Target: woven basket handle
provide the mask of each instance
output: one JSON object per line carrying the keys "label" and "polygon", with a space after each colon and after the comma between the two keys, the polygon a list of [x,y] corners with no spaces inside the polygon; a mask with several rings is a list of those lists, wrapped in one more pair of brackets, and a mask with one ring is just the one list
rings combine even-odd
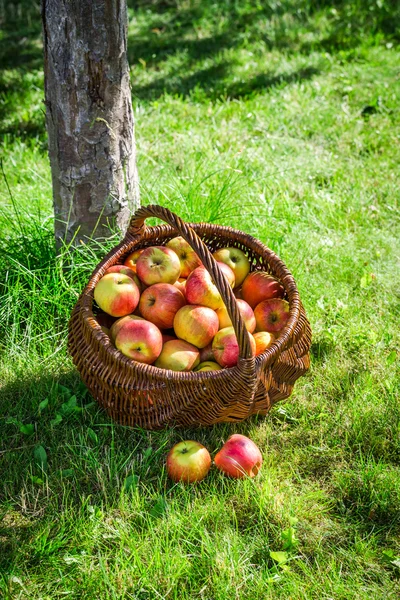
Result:
{"label": "woven basket handle", "polygon": [[240,358],[245,359],[251,358],[252,354],[249,337],[247,330],[237,305],[236,299],[230,286],[220,269],[216,261],[207,247],[193,229],[175,214],[166,208],[156,205],[150,205],[139,208],[133,216],[127,231],[128,236],[142,236],[146,227],[145,220],[150,217],[156,217],[164,221],[177,231],[190,245],[196,253],[211,276],[224,302],[235,331],[239,347],[239,354]]}

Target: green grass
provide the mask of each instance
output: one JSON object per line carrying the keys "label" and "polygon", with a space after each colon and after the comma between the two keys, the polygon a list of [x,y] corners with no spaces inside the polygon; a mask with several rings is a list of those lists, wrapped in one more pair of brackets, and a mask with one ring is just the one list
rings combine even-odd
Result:
{"label": "green grass", "polygon": [[[142,201],[164,204],[188,219],[210,221],[244,229],[276,251],[294,274],[313,329],[312,366],[287,402],[278,404],[266,419],[253,419],[237,426],[221,425],[207,429],[148,432],[114,425],[88,396],[66,352],[67,320],[78,294],[95,265],[117,238],[55,255],[52,231],[51,183],[44,124],[39,5],[0,3],[0,133],[2,137],[0,190],[0,597],[52,600],[62,597],[85,599],[195,599],[392,599],[399,597],[400,553],[399,253],[400,82],[398,76],[399,6],[394,2],[233,2],[219,0],[214,2],[142,2],[130,12],[129,45]],[[254,481],[229,481],[214,471],[197,486],[171,485],[165,474],[166,451],[177,439],[196,438],[214,453],[233,430],[250,435],[262,449],[265,467]]]}

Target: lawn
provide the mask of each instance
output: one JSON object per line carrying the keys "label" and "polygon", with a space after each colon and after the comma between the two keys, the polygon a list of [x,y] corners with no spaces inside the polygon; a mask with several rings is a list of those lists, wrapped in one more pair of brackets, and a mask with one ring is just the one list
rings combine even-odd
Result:
{"label": "lawn", "polygon": [[[149,0],[129,9],[129,49],[142,201],[163,204],[187,219],[231,225],[257,237],[278,253],[295,276],[313,331],[310,372],[296,383],[291,399],[276,405],[267,418],[254,418],[239,425],[220,425],[205,429],[146,431],[114,425],[86,392],[66,351],[68,317],[78,294],[98,260],[116,243],[118,237],[54,254],[51,185],[45,133],[39,3],[0,3],[0,161],[0,598],[53,600],[63,597],[85,600],[222,599],[389,600],[400,595],[400,512],[399,295],[400,88],[398,47],[400,14],[397,2],[284,0],[280,2]],[[247,434],[261,447],[265,464],[257,479],[240,481],[225,479],[215,470],[198,486],[173,485],[165,475],[165,455],[174,442],[194,437],[215,453],[232,431]]]}

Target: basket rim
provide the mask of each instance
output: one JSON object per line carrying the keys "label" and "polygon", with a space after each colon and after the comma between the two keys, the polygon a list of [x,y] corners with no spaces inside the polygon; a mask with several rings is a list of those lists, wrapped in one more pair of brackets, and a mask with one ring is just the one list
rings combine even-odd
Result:
{"label": "basket rim", "polygon": [[[78,301],[77,306],[82,303],[81,315],[85,324],[90,330],[91,334],[99,344],[102,351],[109,355],[113,362],[122,364],[134,374],[139,372],[143,377],[150,376],[154,383],[167,379],[171,382],[176,381],[184,382],[197,381],[221,380],[229,379],[232,373],[241,371],[238,365],[214,371],[198,372],[191,371],[186,372],[163,369],[150,364],[141,363],[124,355],[113,346],[108,335],[104,333],[97,321],[93,311],[93,292],[95,285],[109,267],[115,264],[120,264],[121,257],[127,253],[153,237],[167,237],[176,233],[175,229],[168,225],[146,226],[144,235],[136,235],[127,234],[123,241],[112,249],[107,255],[96,267],[90,276],[89,280]],[[285,276],[279,278],[288,296],[290,315],[289,319],[279,336],[269,348],[261,354],[255,357],[239,359],[241,365],[245,364],[254,365],[257,372],[262,366],[271,364],[285,348],[287,342],[293,333],[299,318],[300,308],[300,302],[299,293],[294,278],[282,260],[269,248],[258,239],[232,227],[207,223],[198,222],[189,224],[198,234],[201,229],[200,237],[207,236],[207,229],[215,236],[227,234],[232,238],[232,243],[237,242],[243,246],[248,247],[261,256],[267,255],[268,262],[272,270],[281,270]]]}

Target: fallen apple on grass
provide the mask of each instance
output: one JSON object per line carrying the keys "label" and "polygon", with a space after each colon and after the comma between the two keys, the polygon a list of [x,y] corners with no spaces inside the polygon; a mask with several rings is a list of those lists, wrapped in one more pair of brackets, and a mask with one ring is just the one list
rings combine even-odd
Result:
{"label": "fallen apple on grass", "polygon": [[181,265],[178,257],[172,249],[162,246],[153,246],[145,249],[140,255],[136,264],[136,272],[140,279],[145,285],[150,286],[157,283],[165,283],[174,284],[179,278],[181,270]]}
{"label": "fallen apple on grass", "polygon": [[170,478],[175,482],[181,481],[186,483],[190,483],[200,481],[205,478],[211,466],[211,457],[207,449],[201,443],[191,440],[176,443],[171,449],[168,454],[166,463],[167,473]]}
{"label": "fallen apple on grass", "polygon": [[202,264],[198,256],[190,245],[183,237],[179,236],[172,239],[166,244],[166,247],[171,248],[177,255],[180,261],[181,265],[181,277],[185,278],[196,268],[202,265]]}
{"label": "fallen apple on grass", "polygon": [[262,456],[260,450],[254,442],[246,436],[239,434],[232,434],[221,449],[216,455],[214,459],[215,464],[220,471],[229,476],[234,478],[255,477],[261,468],[262,462]]}
{"label": "fallen apple on grass", "polygon": [[169,369],[175,371],[190,371],[200,363],[199,350],[191,344],[183,340],[177,339],[165,342],[161,352],[154,364],[154,366],[164,369]]}
{"label": "fallen apple on grass", "polygon": [[242,298],[250,305],[253,310],[258,304],[264,300],[279,297],[277,298],[282,298],[284,294],[284,289],[279,281],[265,271],[254,271],[247,276],[243,283],[241,291]]}
{"label": "fallen apple on grass", "polygon": [[129,314],[133,312],[139,303],[140,293],[139,289],[135,282],[128,276],[121,273],[108,273],[99,280],[94,289],[94,298],[98,306],[106,313],[114,317],[121,317]]}
{"label": "fallen apple on grass", "polygon": [[257,305],[254,311],[257,325],[257,331],[264,331],[272,333],[276,333],[282,330],[288,322],[290,315],[289,303],[285,300],[278,298],[273,298],[268,300],[263,301]]}
{"label": "fallen apple on grass", "polygon": [[208,345],[212,340],[218,331],[219,325],[218,318],[215,312],[210,308],[204,306],[186,305],[181,308],[176,314],[174,320],[174,330],[178,338],[182,339],[186,341],[200,349]]}
{"label": "fallen apple on grass", "polygon": [[228,247],[217,250],[213,255],[215,259],[228,265],[234,273],[235,277],[235,282],[234,287],[238,287],[243,281],[248,274],[250,269],[250,263],[245,253],[240,249],[233,247]]}
{"label": "fallen apple on grass", "polygon": [[178,310],[186,304],[186,300],[183,294],[173,285],[165,283],[158,283],[147,288],[142,294],[140,298],[139,305],[140,314],[146,319],[153,323],[161,329],[169,329],[173,327],[174,317]]}

